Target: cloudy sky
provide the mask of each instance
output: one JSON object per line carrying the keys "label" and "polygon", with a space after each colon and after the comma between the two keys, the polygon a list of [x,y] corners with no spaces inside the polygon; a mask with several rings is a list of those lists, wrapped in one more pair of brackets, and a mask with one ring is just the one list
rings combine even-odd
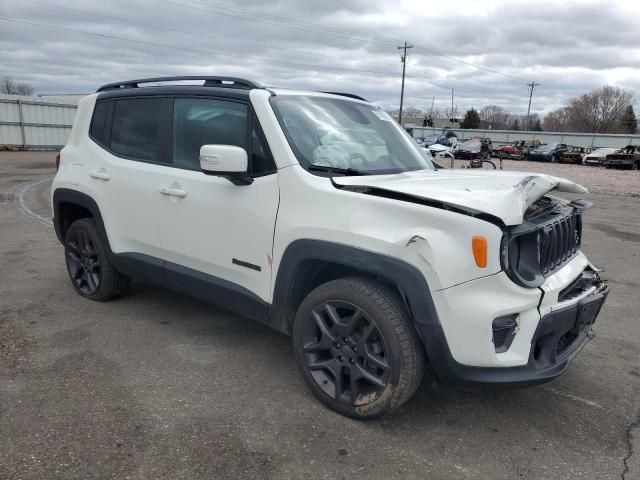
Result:
{"label": "cloudy sky", "polygon": [[563,105],[568,99],[608,83],[636,91],[640,97],[640,33],[637,1],[485,1],[429,2],[422,0],[246,0],[239,2],[227,0],[1,0],[0,5],[0,75],[32,84],[38,93],[89,93],[102,84],[119,80],[164,75],[220,74],[247,77],[268,85],[318,90],[351,91],[389,108],[398,108],[401,71],[400,54],[396,46],[406,40],[414,45],[408,60],[405,106],[429,110],[434,95],[436,110],[451,109],[451,87],[455,92],[454,103],[460,111],[496,103],[513,113],[526,113],[529,81],[541,83],[535,90],[532,111],[544,113]]}

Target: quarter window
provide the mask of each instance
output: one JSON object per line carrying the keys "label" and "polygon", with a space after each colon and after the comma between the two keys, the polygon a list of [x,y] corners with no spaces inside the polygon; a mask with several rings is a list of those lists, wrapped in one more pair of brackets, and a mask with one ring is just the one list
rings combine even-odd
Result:
{"label": "quarter window", "polygon": [[147,161],[157,162],[161,161],[159,153],[161,145],[160,132],[160,127],[165,99],[161,98],[118,99],[115,104],[112,123],[110,148],[116,153],[124,156]]}
{"label": "quarter window", "polygon": [[98,143],[102,145],[106,145],[105,129],[108,110],[109,103],[105,101],[96,103],[90,127],[90,136]]}
{"label": "quarter window", "polygon": [[199,155],[201,146],[210,144],[231,145],[241,147],[248,151],[248,108],[245,104],[220,100],[208,99],[177,98],[174,104],[173,133],[173,159],[176,166],[187,169],[200,170]]}

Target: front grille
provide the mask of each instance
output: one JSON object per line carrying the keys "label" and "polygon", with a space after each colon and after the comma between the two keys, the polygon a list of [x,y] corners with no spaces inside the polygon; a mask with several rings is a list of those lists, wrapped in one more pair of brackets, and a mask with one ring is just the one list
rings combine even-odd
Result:
{"label": "front grille", "polygon": [[536,287],[544,283],[544,279],[554,273],[572,259],[579,251],[581,245],[582,225],[582,211],[589,206],[575,201],[569,204],[563,204],[559,201],[548,197],[543,197],[537,202],[530,206],[522,224],[509,229],[503,238],[501,259],[503,267],[507,273],[517,284],[527,287]]}
{"label": "front grille", "polygon": [[538,234],[538,244],[540,264],[541,269],[544,276],[551,274],[563,265],[577,253],[581,243],[582,225],[580,213],[574,211],[570,214],[542,227]]}

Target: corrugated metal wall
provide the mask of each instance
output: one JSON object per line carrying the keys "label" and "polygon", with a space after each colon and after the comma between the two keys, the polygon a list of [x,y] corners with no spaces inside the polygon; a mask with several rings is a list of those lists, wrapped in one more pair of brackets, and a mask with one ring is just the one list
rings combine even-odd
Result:
{"label": "corrugated metal wall", "polygon": [[[504,144],[520,140],[532,140],[536,139],[543,143],[551,144],[554,143],[563,143],[572,146],[590,147],[591,148],[604,147],[621,148],[631,144],[640,145],[640,135],[594,134],[542,132],[526,131],[480,130],[449,129],[455,133],[459,140],[478,136],[490,138],[494,144]],[[440,135],[445,131],[441,128],[421,127],[413,127],[412,134],[414,138],[424,137],[436,134]]]}
{"label": "corrugated metal wall", "polygon": [[47,98],[7,95],[0,95],[0,147],[7,146],[18,146],[32,150],[60,149],[65,145],[77,110],[76,99],[72,100],[61,98]]}

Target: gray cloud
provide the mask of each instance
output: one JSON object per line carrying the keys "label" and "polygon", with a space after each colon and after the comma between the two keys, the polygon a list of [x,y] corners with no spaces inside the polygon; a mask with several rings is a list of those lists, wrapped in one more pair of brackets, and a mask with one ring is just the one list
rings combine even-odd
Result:
{"label": "gray cloud", "polygon": [[[625,3],[579,2],[524,4],[490,4],[478,15],[476,3],[463,1],[458,10],[432,9],[423,2],[380,0],[283,0],[267,3],[251,0],[235,6],[224,0],[123,0],[47,1],[6,0],[0,4],[0,16],[87,32],[82,33],[0,21],[0,73],[32,84],[40,92],[92,92],[101,84],[123,79],[160,75],[217,74],[244,76],[272,85],[296,88],[353,91],[392,109],[398,104],[401,63],[394,39],[405,39],[429,50],[413,48],[409,61],[405,105],[428,108],[436,95],[436,109],[450,108],[450,91],[432,83],[455,89],[454,103],[460,110],[495,103],[517,114],[525,111],[528,98],[527,80],[541,82],[534,97],[533,111],[545,112],[561,106],[570,98],[607,83],[637,90],[640,86],[640,30]],[[322,26],[353,32],[340,35],[329,31]],[[259,18],[245,12],[259,12]],[[499,76],[484,69],[502,72]]]}

